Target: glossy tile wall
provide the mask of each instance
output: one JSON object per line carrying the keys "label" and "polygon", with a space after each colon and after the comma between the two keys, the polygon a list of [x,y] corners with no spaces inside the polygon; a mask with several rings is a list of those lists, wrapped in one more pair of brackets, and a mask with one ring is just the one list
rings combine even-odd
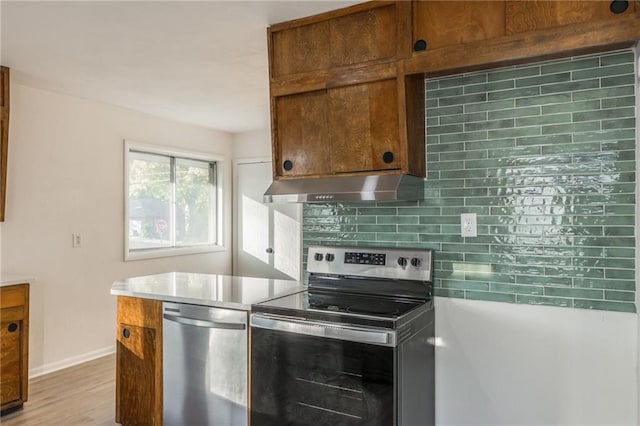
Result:
{"label": "glossy tile wall", "polygon": [[[635,226],[636,190],[634,52],[620,51],[602,55],[586,56],[427,80],[427,179],[423,201],[305,204],[304,209],[304,245],[315,244],[425,247],[435,249],[435,295],[441,296],[515,303],[630,312],[635,312]],[[460,217],[461,213],[477,213],[478,237],[460,237]]]}

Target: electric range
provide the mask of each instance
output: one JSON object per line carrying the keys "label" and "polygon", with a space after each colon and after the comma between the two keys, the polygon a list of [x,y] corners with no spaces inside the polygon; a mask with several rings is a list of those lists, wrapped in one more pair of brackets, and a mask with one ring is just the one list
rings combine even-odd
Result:
{"label": "electric range", "polygon": [[435,423],[434,392],[434,313],[432,295],[433,254],[431,250],[360,247],[310,246],[307,253],[308,290],[294,294],[253,305],[251,317],[251,426],[289,425],[430,425]]}

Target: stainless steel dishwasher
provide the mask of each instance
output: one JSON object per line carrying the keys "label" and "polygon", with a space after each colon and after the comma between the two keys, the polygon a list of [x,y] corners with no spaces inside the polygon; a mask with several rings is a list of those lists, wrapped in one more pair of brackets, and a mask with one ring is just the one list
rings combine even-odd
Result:
{"label": "stainless steel dishwasher", "polygon": [[247,312],[203,306],[164,302],[163,307],[163,423],[168,426],[198,425],[235,426],[247,425],[247,361],[248,345]]}

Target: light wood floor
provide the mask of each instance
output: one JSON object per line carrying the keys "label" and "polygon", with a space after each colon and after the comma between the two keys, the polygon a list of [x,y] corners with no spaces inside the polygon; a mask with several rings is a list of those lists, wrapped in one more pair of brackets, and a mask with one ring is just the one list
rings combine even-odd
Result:
{"label": "light wood floor", "polygon": [[59,425],[70,426],[111,426],[116,425],[115,420],[115,353],[86,363],[32,379],[29,383],[29,390],[28,401],[24,404],[23,409],[1,417],[0,422],[3,426],[55,426]]}

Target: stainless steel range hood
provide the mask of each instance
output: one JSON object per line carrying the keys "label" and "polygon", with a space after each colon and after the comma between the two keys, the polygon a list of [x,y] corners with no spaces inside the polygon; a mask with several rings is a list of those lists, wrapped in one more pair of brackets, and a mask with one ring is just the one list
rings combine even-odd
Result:
{"label": "stainless steel range hood", "polygon": [[424,178],[401,174],[381,174],[379,175],[353,176],[345,176],[317,178],[277,180],[273,182],[264,195],[264,203],[301,203],[343,201],[408,200],[418,200],[424,197]]}

